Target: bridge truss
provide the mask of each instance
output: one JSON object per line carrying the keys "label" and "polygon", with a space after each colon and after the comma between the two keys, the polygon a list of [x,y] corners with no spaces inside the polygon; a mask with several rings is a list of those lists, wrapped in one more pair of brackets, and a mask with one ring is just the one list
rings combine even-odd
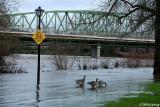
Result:
{"label": "bridge truss", "polygon": [[[91,35],[104,36],[109,37],[107,36],[121,37],[125,34],[129,34],[125,37],[129,38],[146,39],[154,39],[154,34],[153,27],[151,27],[152,23],[152,20],[149,20],[142,24],[138,29],[134,30],[134,28],[137,23],[137,19],[133,17],[128,17],[130,16],[123,18],[120,22],[118,19],[113,13],[108,15],[108,13],[101,11],[80,11],[76,10],[78,11],[47,11],[43,14],[41,22],[42,22],[42,31],[48,34],[63,34],[84,35]],[[31,12],[29,13],[23,13],[6,15],[9,19],[9,26],[7,30],[9,31],[20,32],[35,32],[36,30],[37,22],[37,18],[35,12]],[[0,18],[1,18],[5,16],[0,16]]]}

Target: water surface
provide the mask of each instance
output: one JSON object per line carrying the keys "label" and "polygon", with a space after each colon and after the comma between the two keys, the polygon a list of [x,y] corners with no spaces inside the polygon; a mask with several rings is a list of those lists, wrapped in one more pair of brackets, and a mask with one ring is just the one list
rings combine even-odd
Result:
{"label": "water surface", "polygon": [[[24,56],[24,58],[18,60],[18,63],[23,65],[28,73],[20,74],[0,74],[0,107],[96,107],[102,105],[104,101],[108,101],[115,100],[127,94],[134,93],[132,94],[142,92],[144,89],[143,83],[147,83],[152,82],[152,68],[123,68],[109,69],[87,70],[80,70],[58,71],[51,71],[48,59],[42,58],[41,66],[45,66],[44,72],[41,71],[41,79],[39,89],[37,89],[36,80],[37,64],[36,66],[37,61],[36,58],[31,57],[31,58]],[[98,78],[107,82],[108,85],[107,88],[103,88],[95,90],[91,90],[89,85],[87,83],[84,88],[77,88],[76,83],[75,85],[75,80],[83,78],[84,75],[86,75],[86,82],[94,80]]]}

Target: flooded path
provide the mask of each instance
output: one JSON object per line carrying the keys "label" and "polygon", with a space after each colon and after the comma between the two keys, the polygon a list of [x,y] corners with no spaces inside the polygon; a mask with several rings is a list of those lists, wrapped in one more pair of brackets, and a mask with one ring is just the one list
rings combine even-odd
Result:
{"label": "flooded path", "polygon": [[[37,73],[36,66],[36,60],[32,58],[28,58],[23,60],[19,60],[19,62],[24,63],[23,65],[29,73],[19,74],[0,74],[0,107],[96,107],[102,105],[104,101],[109,101],[118,99],[126,94],[138,93],[144,90],[143,84],[146,83],[152,82],[152,74],[153,68],[118,68],[114,69],[82,70],[63,71],[59,71],[45,72],[41,72],[41,79],[39,88],[37,91],[36,80],[36,71]],[[86,75],[86,82],[92,81],[98,78],[107,82],[108,85],[107,88],[103,88],[96,90],[91,90],[89,85],[87,83],[84,88],[77,88],[76,83],[75,85],[75,80],[83,78],[84,75]],[[47,64],[47,60],[42,61],[42,65]]]}

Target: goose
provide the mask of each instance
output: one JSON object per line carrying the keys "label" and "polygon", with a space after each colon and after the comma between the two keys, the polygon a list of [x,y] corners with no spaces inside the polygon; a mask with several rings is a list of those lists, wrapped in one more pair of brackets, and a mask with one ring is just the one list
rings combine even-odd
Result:
{"label": "goose", "polygon": [[107,83],[105,81],[99,80],[98,83],[98,87],[100,88],[107,87]]}
{"label": "goose", "polygon": [[96,81],[94,81],[88,82],[89,86],[90,84],[92,89],[96,89],[98,86],[98,78],[96,78]]}
{"label": "goose", "polygon": [[84,75],[83,79],[80,79],[75,81],[76,83],[77,84],[81,87],[83,87],[85,83],[85,81],[86,75]]}

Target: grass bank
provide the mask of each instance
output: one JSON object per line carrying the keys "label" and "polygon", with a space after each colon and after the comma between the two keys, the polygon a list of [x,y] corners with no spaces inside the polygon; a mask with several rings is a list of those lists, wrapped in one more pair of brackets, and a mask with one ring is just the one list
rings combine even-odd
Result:
{"label": "grass bank", "polygon": [[105,103],[104,107],[160,107],[160,82],[156,82],[158,83],[151,83],[146,85],[146,91],[149,93],[141,93],[136,96],[138,97],[128,98],[122,98],[117,101],[113,101]]}

